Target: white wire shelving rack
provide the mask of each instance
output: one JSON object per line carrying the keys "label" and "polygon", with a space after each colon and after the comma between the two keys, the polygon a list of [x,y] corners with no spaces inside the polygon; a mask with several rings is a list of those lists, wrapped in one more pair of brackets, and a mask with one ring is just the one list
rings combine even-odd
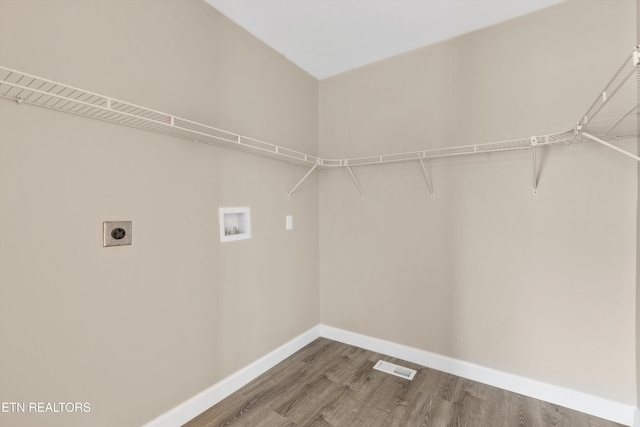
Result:
{"label": "white wire shelving rack", "polygon": [[305,165],[316,165],[320,159],[314,156],[236,133],[131,103],[8,68],[0,65],[0,97],[14,100],[19,104],[29,104],[126,126],[169,135],[193,141],[246,151],[287,161],[294,164]]}
{"label": "white wire shelving rack", "polygon": [[28,104],[144,130],[173,136],[184,139],[243,151],[310,168],[288,194],[289,198],[315,170],[322,169],[346,168],[363,198],[365,194],[353,171],[354,167],[402,162],[417,162],[420,166],[432,197],[435,193],[425,166],[425,161],[442,158],[518,150],[532,150],[533,176],[532,185],[534,194],[538,194],[538,170],[537,147],[593,141],[619,152],[640,162],[640,157],[615,145],[616,140],[638,136],[638,116],[640,112],[638,100],[638,91],[640,87],[640,51],[638,46],[627,59],[574,128],[566,132],[495,142],[344,159],[323,158],[201,123],[104,95],[99,94],[9,68],[0,65],[0,97],[15,101],[19,104]]}
{"label": "white wire shelving rack", "polygon": [[640,47],[636,47],[629,58],[625,61],[577,124],[575,128],[575,134],[581,138],[596,142],[640,162],[640,157],[617,146],[613,142],[620,139],[639,137],[638,118],[640,111]]}

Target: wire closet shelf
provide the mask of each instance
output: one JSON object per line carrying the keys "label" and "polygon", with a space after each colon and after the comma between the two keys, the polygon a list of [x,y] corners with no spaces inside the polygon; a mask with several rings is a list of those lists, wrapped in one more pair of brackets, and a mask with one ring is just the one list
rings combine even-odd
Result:
{"label": "wire closet shelf", "polygon": [[211,126],[110,97],[5,67],[0,65],[0,97],[11,99],[20,104],[29,104],[126,126],[169,135],[193,141],[246,151],[271,157],[302,165],[314,165],[318,163],[318,157]]}
{"label": "wire closet shelf", "polygon": [[355,179],[350,167],[410,161],[420,161],[448,157],[518,150],[534,149],[540,146],[592,141],[605,145],[639,161],[640,157],[619,148],[611,143],[618,139],[638,136],[638,93],[640,78],[640,54],[637,46],[630,58],[625,61],[605,88],[573,129],[559,133],[533,136],[512,140],[371,156],[340,159],[323,158],[256,139],[206,124],[200,123],[156,110],[5,67],[0,65],[0,97],[13,100],[20,104],[29,104],[126,126],[169,135],[189,140],[248,152],[312,168],[309,172],[318,169],[347,167]]}
{"label": "wire closet shelf", "polygon": [[594,141],[617,151],[640,162],[640,157],[613,144],[616,140],[635,137],[639,137],[638,120],[640,101],[640,47],[636,47],[629,58],[623,63],[603,90],[596,98],[588,110],[580,119],[575,128],[575,134],[585,140]]}

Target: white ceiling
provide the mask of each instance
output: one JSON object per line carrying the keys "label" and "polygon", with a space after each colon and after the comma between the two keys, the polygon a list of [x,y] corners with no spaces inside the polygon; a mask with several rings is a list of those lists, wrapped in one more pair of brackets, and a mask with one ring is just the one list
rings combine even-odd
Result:
{"label": "white ceiling", "polygon": [[316,78],[321,79],[389,57],[498,23],[560,3],[565,0],[204,0],[209,4],[283,55]]}

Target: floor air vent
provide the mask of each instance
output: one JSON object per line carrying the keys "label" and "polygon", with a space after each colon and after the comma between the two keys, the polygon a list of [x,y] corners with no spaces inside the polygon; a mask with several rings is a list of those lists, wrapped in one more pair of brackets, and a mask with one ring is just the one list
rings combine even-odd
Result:
{"label": "floor air vent", "polygon": [[374,369],[397,376],[403,378],[411,380],[413,379],[417,371],[412,369],[407,368],[387,362],[380,360],[375,364]]}

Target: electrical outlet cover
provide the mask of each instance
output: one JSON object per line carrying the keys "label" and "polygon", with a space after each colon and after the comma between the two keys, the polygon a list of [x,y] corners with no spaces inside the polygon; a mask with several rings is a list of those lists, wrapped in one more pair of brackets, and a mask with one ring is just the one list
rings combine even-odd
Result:
{"label": "electrical outlet cover", "polygon": [[132,221],[105,221],[103,224],[103,247],[131,245],[132,243]]}

